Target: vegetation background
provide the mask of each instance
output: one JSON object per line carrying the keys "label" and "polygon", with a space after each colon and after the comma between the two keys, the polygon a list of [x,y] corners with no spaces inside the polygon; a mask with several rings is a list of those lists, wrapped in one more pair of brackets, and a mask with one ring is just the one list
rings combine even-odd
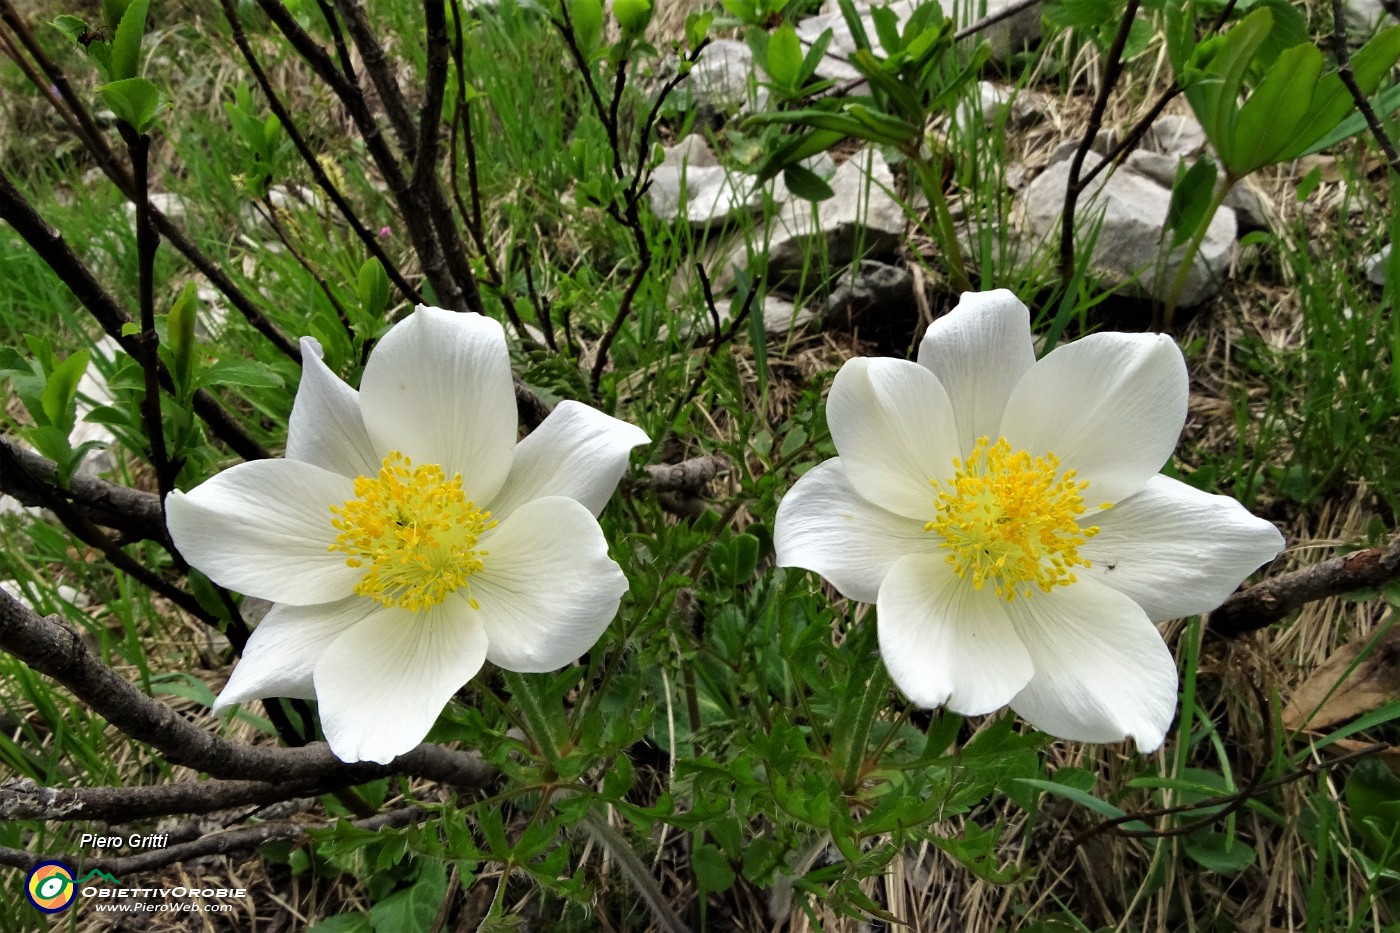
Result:
{"label": "vegetation background", "polygon": [[[47,512],[12,511],[0,525],[0,575],[10,592],[78,634],[86,653],[202,731],[259,748],[314,739],[314,719],[297,703],[209,714],[257,606],[230,598],[185,568],[127,502],[85,485],[73,429],[101,424],[111,441],[84,453],[113,484],[148,493],[192,485],[242,457],[281,450],[299,366],[286,347],[310,333],[352,385],[373,340],[419,300],[480,309],[510,325],[525,423],[541,404],[577,397],[642,426],[653,439],[601,520],[632,586],[616,624],[576,668],[531,678],[534,710],[496,673],[468,683],[429,738],[478,753],[488,769],[456,782],[426,772],[329,770],[260,799],[233,797],[232,782],[114,724],[64,676],[7,648],[0,664],[0,860],[6,864],[0,929],[475,930],[1387,930],[1399,924],[1400,800],[1394,531],[1400,502],[1400,332],[1394,271],[1377,286],[1363,268],[1400,227],[1391,192],[1397,166],[1373,132],[1250,170],[1268,225],[1243,237],[1215,298],[1178,312],[1113,290],[1089,266],[1090,223],[1067,267],[1057,239],[1025,237],[1014,196],[1063,143],[1086,148],[1100,126],[1125,139],[1187,75],[1182,55],[1265,7],[1274,27],[1243,81],[1248,94],[1292,38],[1335,56],[1335,12],[1328,3],[1051,0],[1041,6],[1041,41],[988,64],[981,32],[941,39],[935,64],[895,74],[927,112],[913,123],[877,80],[871,101],[893,121],[864,129],[891,161],[908,228],[879,258],[911,271],[915,300],[809,323],[863,253],[811,240],[788,281],[725,265],[736,243],[763,243],[781,206],[772,200],[709,230],[658,218],[645,194],[657,146],[703,133],[735,178],[789,168],[806,122],[791,115],[832,96],[809,75],[758,71],[774,120],[721,114],[697,102],[682,74],[703,39],[772,35],[817,11],[809,0],[643,11],[515,0],[457,6],[394,0],[155,0],[134,67],[164,105],[143,127],[144,86],[101,95],[92,44],[120,43],[108,2],[0,0],[0,174],[13,192],[0,233],[0,365],[10,377],[3,491]],[[1199,488],[1232,495],[1283,529],[1289,546],[1265,577],[1321,565],[1312,590],[1288,589],[1272,619],[1247,606],[1227,625],[1191,618],[1162,626],[1183,675],[1180,718],[1160,752],[1051,741],[1005,715],[971,719],[910,708],[882,676],[867,607],[848,604],[810,574],[772,568],[771,515],[802,469],[833,454],[821,400],[840,362],[854,355],[909,355],[927,324],[956,303],[960,274],[976,289],[1009,288],[1029,304],[1046,345],[1099,329],[1144,330],[1167,317],[1191,367],[1191,415],[1169,472]],[[25,870],[47,853],[151,886],[248,889],[221,912],[144,914],[136,926],[82,906],[47,922],[22,897]],[[166,854],[79,852],[83,833],[171,833]],[[146,333],[156,334],[171,373],[153,445],[147,396]],[[981,95],[976,78],[994,81],[1035,113],[949,120]],[[1178,174],[1173,243],[1186,244],[1210,201]],[[126,330],[93,313],[102,297],[155,316]],[[36,490],[21,482],[20,438],[53,464]],[[185,240],[140,241],[150,202]],[[203,805],[157,803],[162,787],[212,787]],[[1328,560],[1350,554],[1378,568],[1364,589]],[[863,144],[838,131],[821,148],[843,163]],[[31,239],[17,220],[21,200],[48,225]],[[786,323],[762,312],[779,291],[794,302]],[[76,266],[34,246],[57,232]],[[799,170],[785,176],[794,191],[825,193]],[[62,14],[82,18],[91,32],[48,25]],[[103,789],[136,789],[101,810]]]}

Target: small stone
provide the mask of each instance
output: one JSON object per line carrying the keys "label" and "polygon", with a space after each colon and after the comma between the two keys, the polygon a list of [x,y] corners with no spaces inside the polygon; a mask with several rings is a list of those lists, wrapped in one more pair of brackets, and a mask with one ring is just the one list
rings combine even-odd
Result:
{"label": "small stone", "polygon": [[1386,267],[1391,253],[1392,245],[1388,243],[1383,249],[1372,255],[1365,260],[1365,273],[1368,281],[1377,286],[1384,286],[1386,282]]}
{"label": "small stone", "polygon": [[1204,129],[1193,115],[1179,114],[1163,114],[1154,123],[1144,137],[1144,144],[1153,151],[1167,155],[1190,156],[1195,154],[1205,147],[1206,139]]}
{"label": "small stone", "polygon": [[821,317],[823,326],[850,331],[887,327],[893,317],[912,316],[915,305],[914,282],[911,272],[901,267],[864,259],[854,272],[848,270],[842,274],[837,285],[824,304]]}

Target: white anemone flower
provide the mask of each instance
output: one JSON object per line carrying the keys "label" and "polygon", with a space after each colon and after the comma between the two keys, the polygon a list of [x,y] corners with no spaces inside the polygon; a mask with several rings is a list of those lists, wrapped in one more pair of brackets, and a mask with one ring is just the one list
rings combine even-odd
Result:
{"label": "white anemone flower", "polygon": [[327,743],[341,760],[388,762],[421,742],[448,701],[488,661],[509,671],[544,673],[574,661],[596,642],[617,611],[628,581],[611,558],[597,518],[621,477],[632,448],[649,440],[640,429],[575,402],[563,401],[535,431],[518,443],[515,399],[504,331],[498,323],[480,315],[420,306],[381,339],[367,362],[358,393],[336,377],[322,361],[317,342],[303,338],[303,373],[289,423],[286,459],[244,462],[167,501],[170,533],[184,558],[220,585],[276,603],[257,627],[215,709],[270,695],[316,699]]}
{"label": "white anemone flower", "polygon": [[930,326],[915,362],[883,358],[853,358],[837,373],[826,407],[837,455],[800,477],[778,508],[775,533],[778,564],[817,571],[848,599],[876,604],[880,652],[894,682],[916,705],[978,716],[1009,705],[1034,727],[1061,738],[1105,743],[1132,737],[1142,752],[1159,747],[1174,716],[1177,694],[1176,664],[1153,623],[1212,610],[1252,571],[1278,554],[1284,542],[1277,529],[1228,497],[1206,494],[1158,472],[1174,450],[1187,413],[1188,379],[1183,354],[1166,335],[1092,334],[1035,360],[1028,310],[1009,290],[964,294],[957,308]]}

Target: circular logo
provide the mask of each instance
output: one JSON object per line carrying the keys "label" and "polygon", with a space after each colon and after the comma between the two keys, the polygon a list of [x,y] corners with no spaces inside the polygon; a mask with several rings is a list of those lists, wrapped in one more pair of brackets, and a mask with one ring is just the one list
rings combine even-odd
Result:
{"label": "circular logo", "polygon": [[26,895],[31,904],[41,912],[53,914],[63,911],[71,905],[77,895],[74,876],[71,869],[63,863],[54,861],[40,863],[31,870],[26,880]]}

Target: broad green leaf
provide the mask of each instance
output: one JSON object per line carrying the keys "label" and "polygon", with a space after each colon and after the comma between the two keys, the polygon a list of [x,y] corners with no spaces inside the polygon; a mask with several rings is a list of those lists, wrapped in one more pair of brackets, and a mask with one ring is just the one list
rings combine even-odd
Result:
{"label": "broad green leaf", "polygon": [[118,118],[140,133],[144,133],[152,125],[155,117],[164,106],[164,99],[157,87],[146,78],[134,77],[123,80],[111,82],[97,89],[107,104]]}
{"label": "broad green leaf", "polygon": [[815,129],[804,133],[794,134],[783,139],[764,160],[759,166],[758,182],[765,182],[779,174],[789,165],[796,164],[814,155],[826,151],[849,135],[845,131],[825,129]]}
{"label": "broad green leaf", "polygon": [[408,888],[390,895],[371,908],[369,916],[375,933],[430,933],[447,892],[447,872],[444,864],[436,860],[424,860],[414,883]]}
{"label": "broad green leaf", "polygon": [[785,23],[772,34],[768,43],[764,63],[765,69],[779,87],[788,90],[795,90],[801,77],[803,62],[803,54],[800,42],[794,28],[789,24]]}
{"label": "broad green leaf", "polygon": [[600,44],[602,33],[603,7],[601,0],[569,0],[569,11],[577,43],[586,56],[593,54]]}
{"label": "broad green leaf", "polygon": [[76,44],[81,44],[80,37],[91,34],[91,30],[86,21],[76,16],[64,14],[57,17],[49,24]]}
{"label": "broad green leaf", "polygon": [[[1301,151],[1295,153],[1290,151],[1284,153],[1283,158],[1288,159],[1311,155],[1326,149],[1366,129],[1366,124],[1363,114],[1356,112],[1349,117],[1336,124],[1330,132]],[[1381,117],[1386,117],[1400,108],[1400,83],[1379,94],[1372,105],[1375,113]]]}
{"label": "broad green leaf", "polygon": [[195,343],[195,326],[199,304],[195,281],[186,283],[167,315],[167,338],[173,363],[173,375],[176,384],[183,393],[193,388],[192,377]]}
{"label": "broad green leaf", "polygon": [[724,892],[733,885],[736,877],[733,869],[724,855],[716,846],[708,843],[700,843],[694,847],[692,854],[692,866],[697,884],[702,894]]}
{"label": "broad green leaf", "polygon": [[1215,830],[1202,830],[1188,836],[1183,847],[1186,854],[1209,871],[1221,874],[1234,874],[1253,865],[1256,859],[1255,849],[1232,835]]}
{"label": "broad green leaf", "polygon": [[832,30],[828,29],[821,33],[808,50],[803,62],[798,83],[804,86],[810,81],[823,59],[833,36]]}
{"label": "broad green leaf", "polygon": [[367,320],[373,321],[382,320],[385,316],[389,298],[389,281],[383,266],[377,258],[371,258],[363,264],[359,272],[357,293],[363,311]]}
{"label": "broad green leaf", "polygon": [[102,0],[101,4],[106,28],[110,31],[115,32],[122,20],[132,0]]}
{"label": "broad green leaf", "polygon": [[633,38],[640,36],[645,30],[651,19],[654,8],[650,0],[615,0],[613,7],[613,12],[625,36]]}
{"label": "broad green leaf", "polygon": [[[1364,118],[1355,109],[1355,102],[1338,75],[1332,72],[1320,80],[1307,115],[1296,128],[1294,141],[1280,153],[1280,159],[1291,159],[1326,148],[1360,131],[1365,125]],[[1352,57],[1353,74],[1363,95],[1371,96],[1400,57],[1400,25],[1381,32]],[[1395,108],[1388,91],[1373,107],[1382,117]]]}
{"label": "broad green leaf", "polygon": [[698,47],[707,37],[710,26],[714,20],[714,11],[706,11],[702,13],[692,13],[687,16],[685,24],[685,31],[688,47],[692,50]]}
{"label": "broad green leaf", "polygon": [[149,0],[132,0],[126,9],[114,34],[110,66],[112,80],[117,81],[137,77],[139,69],[141,47],[145,29],[149,4]]}
{"label": "broad green leaf", "polygon": [[1256,51],[1267,37],[1272,24],[1272,17],[1268,9],[1259,9],[1249,15],[1218,40],[1201,44],[1197,49],[1199,58],[1191,63],[1205,73],[1203,77],[1186,88],[1186,95],[1211,142],[1227,164],[1231,163],[1230,146],[1234,121],[1238,112],[1238,99],[1243,78]]}
{"label": "broad green leaf", "polygon": [[888,6],[876,6],[870,8],[869,12],[882,47],[888,55],[893,55],[901,50],[902,45],[898,21],[895,14]]}
{"label": "broad green leaf", "polygon": [[834,191],[826,181],[815,173],[799,165],[794,164],[784,168],[784,181],[790,192],[794,195],[807,201],[818,202],[826,200],[834,196]]}
{"label": "broad green leaf", "polygon": [[1241,177],[1275,161],[1277,156],[1294,141],[1296,128],[1306,115],[1322,69],[1322,55],[1314,45],[1304,44],[1287,50],[1281,54],[1241,109],[1235,122],[1227,168],[1234,177]]}

